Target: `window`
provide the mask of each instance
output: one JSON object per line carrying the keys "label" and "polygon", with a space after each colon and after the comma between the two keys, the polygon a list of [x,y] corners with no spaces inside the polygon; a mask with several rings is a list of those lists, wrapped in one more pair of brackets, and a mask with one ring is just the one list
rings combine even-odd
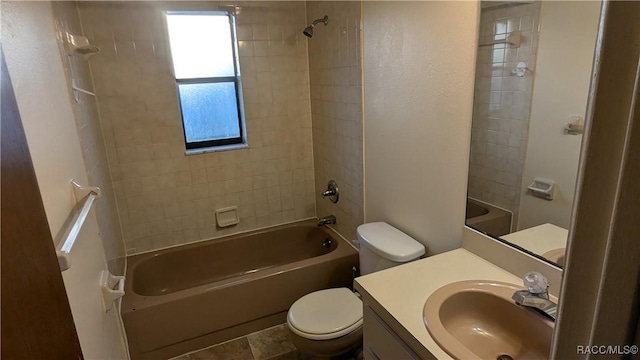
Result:
{"label": "window", "polygon": [[167,15],[167,25],[172,58],[187,150],[192,149],[201,149],[245,143],[244,116],[235,30],[234,15],[221,11],[199,12],[177,12],[169,11]]}

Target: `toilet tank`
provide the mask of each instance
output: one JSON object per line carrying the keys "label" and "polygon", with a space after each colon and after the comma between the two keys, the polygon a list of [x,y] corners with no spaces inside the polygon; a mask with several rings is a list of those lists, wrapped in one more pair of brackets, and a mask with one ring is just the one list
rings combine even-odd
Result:
{"label": "toilet tank", "polygon": [[406,263],[417,259],[425,253],[425,247],[416,240],[390,225],[384,222],[377,222],[360,225],[357,229],[357,236],[360,243],[360,250],[359,254],[360,264],[360,274],[363,275]]}

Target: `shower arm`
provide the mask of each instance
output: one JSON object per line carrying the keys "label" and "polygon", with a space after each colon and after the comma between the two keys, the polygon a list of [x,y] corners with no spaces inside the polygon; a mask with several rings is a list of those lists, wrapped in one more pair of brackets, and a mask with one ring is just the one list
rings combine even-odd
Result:
{"label": "shower arm", "polygon": [[315,27],[318,23],[323,22],[325,26],[328,24],[328,16],[325,15],[324,18],[317,19],[313,21],[312,26]]}

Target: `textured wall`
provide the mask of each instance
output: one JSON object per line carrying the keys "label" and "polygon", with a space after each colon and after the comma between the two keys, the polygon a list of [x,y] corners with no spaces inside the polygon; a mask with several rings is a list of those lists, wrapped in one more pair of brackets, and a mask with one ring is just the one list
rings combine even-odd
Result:
{"label": "textured wall", "polygon": [[[361,18],[361,1],[326,2],[322,1],[307,2],[307,22],[311,23],[316,19],[328,15],[330,19],[327,28],[320,24],[315,28],[314,37],[308,41],[310,86],[313,133],[316,202],[317,214],[320,217],[331,214],[337,215],[337,224],[333,227],[344,237],[351,240],[356,238],[355,230],[357,226],[363,223],[363,141],[362,95]],[[327,187],[329,179],[335,180],[339,187],[341,197],[337,204],[331,203],[329,199],[323,199],[320,195]]]}
{"label": "textured wall", "polygon": [[473,95],[474,71],[479,4],[475,2],[451,2],[437,1],[415,2],[371,2],[363,2],[364,40],[365,197],[365,221],[386,221],[411,235],[426,246],[428,254],[435,254],[459,247],[461,243],[464,217]]}
{"label": "textured wall", "polygon": [[[472,130],[468,196],[505,208],[514,214],[513,225],[517,224],[523,170],[527,144],[533,84],[536,68],[536,59],[540,2],[530,4],[484,8],[481,15],[480,43],[503,39],[507,33],[519,30],[524,39],[519,48],[503,44],[479,47],[476,65],[476,79]],[[511,73],[518,62],[524,62],[532,70],[523,77],[517,77]]]}
{"label": "textured wall", "polygon": [[[107,157],[104,139],[95,97],[80,93],[76,102],[71,92],[71,100],[80,142],[84,163],[87,170],[88,184],[83,185],[98,186],[101,190],[102,196],[95,204],[95,210],[100,230],[100,234],[110,271],[115,275],[124,275],[125,263],[125,251],[120,222]],[[67,56],[65,38],[67,32],[78,35],[83,34],[76,2],[64,1],[53,1],[52,6],[57,39],[62,58],[62,62],[69,90],[73,81],[78,87],[90,91],[94,89],[89,63],[81,57],[75,56]]]}
{"label": "textured wall", "polygon": [[[571,115],[585,116],[589,89],[592,76],[592,66],[601,5],[599,1],[587,2],[542,2],[539,45],[535,83],[533,91],[529,137],[521,192],[519,230],[549,222],[568,230],[573,204],[580,152],[583,135],[566,135],[563,130]],[[534,197],[526,192],[526,187],[536,176],[556,180],[557,188],[553,202]],[[567,42],[574,44],[570,47],[565,46]]]}
{"label": "textured wall", "polygon": [[[75,179],[82,183],[88,182],[88,170],[85,166],[83,148],[68,93],[68,88],[56,38],[56,31],[50,2],[40,1],[11,1],[2,3],[2,45],[31,155],[50,229],[54,238],[62,229],[75,204],[71,194],[70,180]],[[104,312],[102,296],[98,281],[103,271],[108,269],[104,251],[101,244],[97,218],[92,211],[88,216],[73,248],[71,268],[62,273],[69,302],[84,357],[88,359],[126,359],[126,349],[118,311]],[[37,326],[37,324],[24,324],[24,326]]]}
{"label": "textured wall", "polygon": [[[304,2],[267,2],[235,3],[231,8],[215,2],[173,3],[139,2],[84,2],[79,6],[86,35],[102,48],[102,53],[92,59],[91,63],[126,247],[130,253],[150,250],[311,217],[315,215],[312,140],[308,78],[307,43],[301,31],[306,25]],[[219,6],[235,9],[237,16],[240,63],[242,75],[249,149],[185,156],[182,129],[174,81],[170,68],[167,38],[163,23],[163,9],[218,9]],[[240,225],[220,230],[215,226],[214,209],[235,205],[239,207]]]}

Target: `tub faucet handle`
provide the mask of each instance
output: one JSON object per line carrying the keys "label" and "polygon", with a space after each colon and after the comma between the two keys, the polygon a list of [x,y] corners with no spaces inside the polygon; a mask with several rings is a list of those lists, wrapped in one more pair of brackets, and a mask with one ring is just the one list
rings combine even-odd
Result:
{"label": "tub faucet handle", "polygon": [[336,191],[333,189],[328,189],[330,190],[325,190],[321,195],[323,198],[328,196],[332,196],[336,194]]}
{"label": "tub faucet handle", "polygon": [[333,203],[337,203],[339,199],[339,192],[337,184],[334,180],[330,180],[327,186],[327,190],[321,193],[322,198],[329,197],[330,199]]}

